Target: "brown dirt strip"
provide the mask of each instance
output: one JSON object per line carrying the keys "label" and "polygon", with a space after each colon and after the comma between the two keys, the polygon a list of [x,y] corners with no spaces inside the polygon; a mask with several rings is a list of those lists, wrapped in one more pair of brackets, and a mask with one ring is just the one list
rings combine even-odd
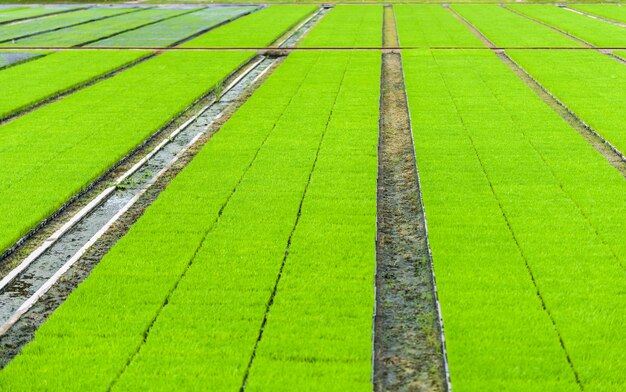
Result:
{"label": "brown dirt strip", "polygon": [[[281,63],[280,59],[238,100],[233,102],[224,114],[212,124],[209,131],[204,135],[153,185],[144,194],[111,228],[108,232],[95,243],[89,250],[67,273],[58,283],[54,286],[0,338],[0,369],[8,364],[33,337],[36,330],[65,300],[74,289],[84,280],[118,240],[126,234],[132,225],[154,201],[176,175],[186,167],[202,148],[222,126],[277,67]],[[87,194],[82,197],[66,211],[32,239],[7,260],[13,266],[34,249],[44,240],[120,175],[129,169],[171,133],[199,110],[213,101],[213,94],[209,94],[199,101],[184,114],[165,128],[142,149],[141,153],[136,154],[112,172]],[[2,265],[2,276],[8,271],[7,265]],[[229,79],[234,80],[240,72]]]}
{"label": "brown dirt strip", "polygon": [[[423,207],[404,82],[401,53],[390,50],[383,54],[381,86],[377,212],[376,310],[374,328],[374,390],[446,391],[448,387],[440,321]],[[397,35],[393,8],[385,6],[384,42],[393,46],[397,45]]]}

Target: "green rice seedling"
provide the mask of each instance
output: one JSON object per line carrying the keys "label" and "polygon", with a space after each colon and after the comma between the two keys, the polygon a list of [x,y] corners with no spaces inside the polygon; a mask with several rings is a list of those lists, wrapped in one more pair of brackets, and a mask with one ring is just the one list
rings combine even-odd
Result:
{"label": "green rice seedling", "polygon": [[561,30],[596,46],[603,47],[626,47],[626,35],[623,27],[615,25],[583,15],[578,14],[552,5],[526,4],[512,4],[506,6],[512,9],[560,29]]}
{"label": "green rice seedling", "polygon": [[242,7],[235,6],[231,7],[209,8],[200,10],[174,18],[163,21],[159,23],[147,26],[92,43],[87,46],[106,47],[160,47],[169,46],[178,42],[188,37],[208,29],[214,26],[236,17],[244,13],[252,11],[254,7],[248,6]]}
{"label": "green rice seedling", "polygon": [[619,390],[625,370],[622,359],[626,337],[623,327],[626,316],[616,310],[626,306],[622,279],[626,266],[625,228],[626,208],[626,183],[621,175],[572,128],[545,104],[491,51],[404,51],[403,55],[415,145],[447,345],[451,377],[455,390],[580,390],[574,371],[583,388],[593,390]]}
{"label": "green rice seedling", "polygon": [[[268,319],[268,338],[259,349],[259,367],[251,369],[250,388],[281,382],[287,389],[340,385],[350,390],[370,388],[375,225],[377,116],[380,61],[379,53],[298,52],[292,54],[221,129],[137,221],[85,281],[37,332],[36,339],[0,373],[1,389],[61,388],[72,391],[87,388],[123,390],[158,389],[194,390],[208,385],[217,390],[239,390],[290,240],[293,247],[286,261],[285,283],[280,285],[276,298],[276,320]],[[279,381],[266,366],[279,352],[287,370]],[[286,312],[298,313],[300,333],[279,322]],[[307,291],[325,277],[326,297]],[[324,241],[328,254],[309,253]],[[307,366],[302,366],[302,358],[317,358]],[[318,335],[308,336],[309,328],[320,328]],[[296,224],[302,202],[301,226]],[[71,376],[80,367],[81,377]],[[323,318],[310,317],[307,310]]]}
{"label": "green rice seedling", "polygon": [[382,47],[382,33],[383,7],[379,5],[338,5],[333,8],[305,37],[299,46],[302,47]]}
{"label": "green rice seedling", "polygon": [[455,4],[451,7],[467,20],[497,46],[504,47],[580,47],[581,43],[547,27],[519,15],[513,13],[496,4],[477,5],[473,4]]}
{"label": "green rice seedling", "polygon": [[109,51],[105,52],[91,51],[65,51],[50,54],[38,60],[5,70],[0,72],[0,83],[3,87],[3,93],[0,97],[0,119],[60,93],[97,78],[111,71],[128,64],[150,53],[146,51]]}
{"label": "green rice seedling", "polygon": [[67,13],[49,16],[13,24],[0,25],[0,41],[13,40],[17,43],[19,37],[33,34],[45,31],[62,28],[80,23],[83,23],[98,19],[135,11],[133,8],[110,8],[93,8]]}
{"label": "green rice seedling", "polygon": [[476,37],[457,19],[450,12],[440,5],[430,4],[398,4],[393,6],[396,20],[399,39],[402,46],[428,47],[482,47],[480,40]]}
{"label": "green rice seedling", "polygon": [[45,33],[3,44],[3,46],[47,46],[62,47],[79,46],[123,31],[140,27],[144,25],[189,12],[189,10],[173,9],[147,9],[136,12],[133,12],[120,15],[114,17],[66,28],[56,31]]}
{"label": "green rice seedling", "polygon": [[515,50],[508,54],[554,95],[579,117],[624,154],[626,150],[626,135],[623,128],[626,123],[626,111],[619,109],[626,107],[626,97],[624,93],[626,89],[626,66],[615,59],[594,51],[531,51]]}
{"label": "green rice seedling", "polygon": [[181,45],[181,47],[264,47],[268,46],[318,8],[314,5],[273,5],[219,27]]}
{"label": "green rice seedling", "polygon": [[0,213],[4,219],[0,229],[0,249],[5,249],[133,149],[187,107],[254,54],[246,51],[226,52],[168,52],[30,113],[0,127],[0,165],[4,168],[0,173]]}
{"label": "green rice seedling", "polygon": [[37,7],[16,7],[8,9],[4,8],[0,9],[0,23],[4,23],[15,20],[22,20],[22,19],[38,17],[48,14],[58,13],[64,11],[65,11],[79,8],[75,6],[39,6]]}
{"label": "green rice seedling", "polygon": [[626,23],[626,9],[623,5],[617,4],[572,4],[567,6],[569,8],[577,10],[593,15],[623,23]]}

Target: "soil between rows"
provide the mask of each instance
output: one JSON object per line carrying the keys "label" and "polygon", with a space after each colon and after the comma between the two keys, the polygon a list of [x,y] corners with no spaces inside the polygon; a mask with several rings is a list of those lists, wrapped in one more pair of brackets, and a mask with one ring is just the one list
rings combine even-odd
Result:
{"label": "soil between rows", "polygon": [[[382,55],[382,70],[377,212],[378,216],[375,331],[374,336],[374,390],[379,391],[442,391],[446,389],[443,353],[440,339],[441,335],[427,237],[426,226],[420,196],[420,191],[402,68],[402,59],[400,53],[388,52]],[[393,13],[385,12],[385,43],[398,44]]]}

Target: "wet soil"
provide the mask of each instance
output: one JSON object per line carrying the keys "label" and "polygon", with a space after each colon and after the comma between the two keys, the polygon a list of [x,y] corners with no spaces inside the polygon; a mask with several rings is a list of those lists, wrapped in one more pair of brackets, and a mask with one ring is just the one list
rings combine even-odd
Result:
{"label": "wet soil", "polygon": [[[441,342],[441,335],[423,207],[421,203],[420,191],[403,75],[401,54],[390,51],[383,53],[380,130],[379,141],[377,263],[376,282],[376,308],[374,332],[374,390],[379,391],[446,391],[443,349]],[[398,46],[393,13],[385,9],[385,46]]]}

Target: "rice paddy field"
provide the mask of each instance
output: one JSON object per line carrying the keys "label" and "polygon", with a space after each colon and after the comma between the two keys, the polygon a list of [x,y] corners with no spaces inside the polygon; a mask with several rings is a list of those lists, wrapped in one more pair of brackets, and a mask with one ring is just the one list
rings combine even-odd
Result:
{"label": "rice paddy field", "polygon": [[149,0],[129,3],[0,4],[0,391],[626,391],[626,4],[596,2],[554,4],[549,2],[345,2],[326,4],[287,1],[166,2]]}

